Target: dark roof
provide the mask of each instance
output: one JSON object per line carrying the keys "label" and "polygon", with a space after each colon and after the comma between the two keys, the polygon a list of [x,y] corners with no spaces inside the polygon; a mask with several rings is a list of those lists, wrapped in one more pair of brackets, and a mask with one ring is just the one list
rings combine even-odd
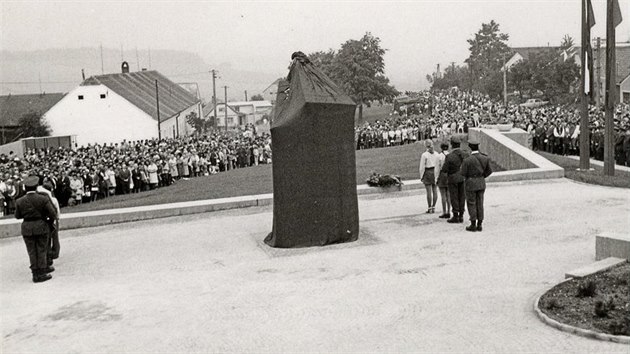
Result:
{"label": "dark roof", "polygon": [[559,50],[559,47],[545,46],[547,47],[519,47],[511,48],[513,51],[519,54],[525,59],[529,59],[529,56],[534,53],[541,53],[550,50]]}
{"label": "dark roof", "polygon": [[10,95],[6,96],[0,96],[0,126],[17,126],[19,120],[25,113],[36,112],[42,115],[44,114],[61,99],[65,95],[62,93],[46,93],[44,94]]}
{"label": "dark roof", "polygon": [[102,84],[107,87],[133,104],[152,117],[157,121],[156,96],[155,81],[158,81],[160,117],[162,122],[200,101],[188,91],[156,71],[141,71],[139,72],[123,73],[94,76],[87,79],[80,85],[85,86]]}

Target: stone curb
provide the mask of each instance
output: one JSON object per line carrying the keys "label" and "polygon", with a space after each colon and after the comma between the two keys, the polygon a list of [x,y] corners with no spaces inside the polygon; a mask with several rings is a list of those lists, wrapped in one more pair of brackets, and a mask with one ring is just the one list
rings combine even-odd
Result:
{"label": "stone curb", "polygon": [[539,307],[539,303],[542,296],[556,286],[573,279],[567,279],[543,291],[536,299],[533,306],[534,311],[539,319],[544,323],[561,331],[584,337],[603,341],[607,341],[624,344],[630,344],[630,336],[616,335],[606,334],[565,324],[551,318],[542,312],[542,311]]}

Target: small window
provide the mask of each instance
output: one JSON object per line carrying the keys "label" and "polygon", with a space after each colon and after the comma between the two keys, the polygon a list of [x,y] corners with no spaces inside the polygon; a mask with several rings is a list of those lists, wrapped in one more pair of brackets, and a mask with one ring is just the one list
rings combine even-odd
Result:
{"label": "small window", "polygon": [[100,94],[100,98],[103,99],[107,98],[106,97],[106,94]]}
{"label": "small window", "polygon": [[84,98],[84,96],[82,95],[78,95],[78,100],[83,100]]}

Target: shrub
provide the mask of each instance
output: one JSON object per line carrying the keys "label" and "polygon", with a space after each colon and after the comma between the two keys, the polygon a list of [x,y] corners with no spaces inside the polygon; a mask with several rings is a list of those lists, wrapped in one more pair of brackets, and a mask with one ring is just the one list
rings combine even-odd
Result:
{"label": "shrub", "polygon": [[593,297],[596,293],[597,283],[593,281],[589,280],[590,281],[583,281],[578,284],[576,296],[580,298],[587,297]]}
{"label": "shrub", "polygon": [[621,319],[613,320],[609,325],[609,331],[614,335],[629,335],[630,333],[630,318],[624,318],[626,319]]}
{"label": "shrub", "polygon": [[546,301],[544,306],[546,310],[560,309],[564,306],[561,306],[556,298],[551,298]]}
{"label": "shrub", "polygon": [[608,298],[603,300],[599,300],[595,302],[595,309],[594,309],[596,316],[601,317],[608,317],[609,312],[615,309],[615,306],[612,298]]}

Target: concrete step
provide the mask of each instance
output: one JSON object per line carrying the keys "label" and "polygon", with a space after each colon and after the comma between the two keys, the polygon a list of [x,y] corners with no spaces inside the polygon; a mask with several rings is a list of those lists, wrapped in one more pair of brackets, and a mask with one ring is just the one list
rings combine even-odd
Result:
{"label": "concrete step", "polygon": [[589,275],[599,273],[618,265],[628,261],[625,259],[613,257],[610,257],[605,259],[598,261],[586,266],[581,267],[572,271],[566,273],[564,278],[582,278]]}
{"label": "concrete step", "polygon": [[600,260],[610,257],[624,258],[630,262],[630,234],[608,233],[603,233],[596,236],[596,260]]}

